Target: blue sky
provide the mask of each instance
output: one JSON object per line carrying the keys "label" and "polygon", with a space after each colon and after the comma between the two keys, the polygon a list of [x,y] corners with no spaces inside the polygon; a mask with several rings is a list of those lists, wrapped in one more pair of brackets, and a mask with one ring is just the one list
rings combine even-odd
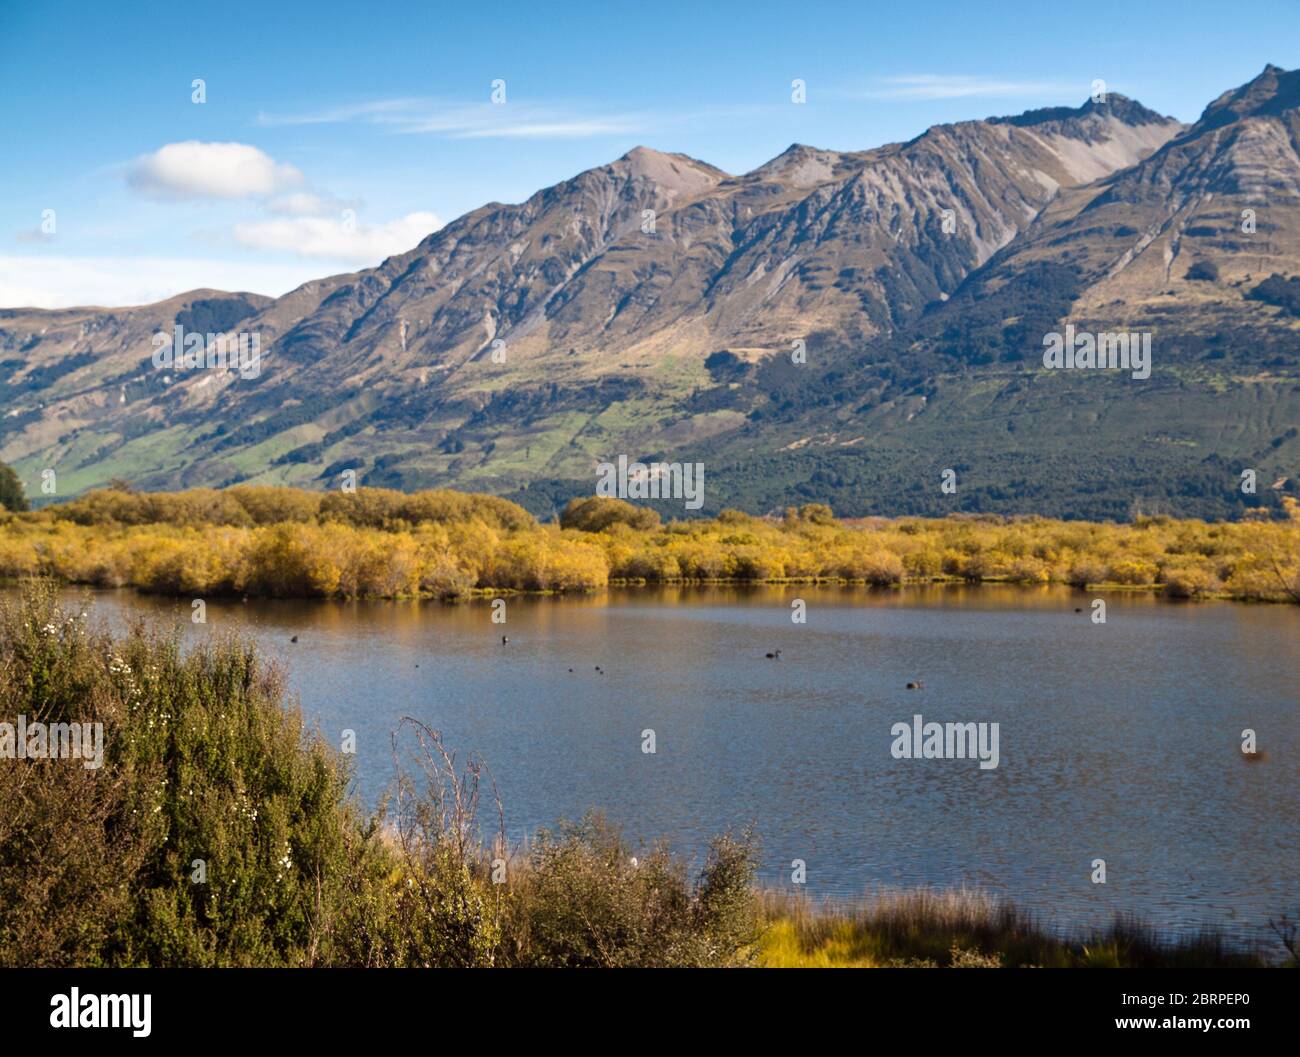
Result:
{"label": "blue sky", "polygon": [[[617,157],[635,145],[685,152],[736,174],[754,168],[794,142],[852,150],[910,138],[933,124],[1084,101],[1096,78],[1155,109],[1191,121],[1217,93],[1253,78],[1267,62],[1300,66],[1300,5],[1295,0],[1221,3],[916,2],[653,3],[373,2],[88,3],[0,1],[0,306],[142,303],[203,285],[277,295],[310,278],[371,265],[412,245],[436,226],[488,201],[520,201],[540,188]],[[791,81],[806,82],[807,103],[791,103]],[[205,80],[206,102],[192,102],[194,79]],[[490,101],[495,80],[505,81],[505,103]]]}

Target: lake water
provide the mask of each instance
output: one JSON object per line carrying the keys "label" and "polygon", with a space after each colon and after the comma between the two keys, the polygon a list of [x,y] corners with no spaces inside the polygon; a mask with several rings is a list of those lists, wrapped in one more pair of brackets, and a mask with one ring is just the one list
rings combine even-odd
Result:
{"label": "lake water", "polygon": [[[1213,603],[1180,606],[1137,594],[1108,593],[1106,624],[1092,622],[1091,596],[1063,589],[983,586],[876,591],[847,588],[629,588],[576,599],[508,599],[506,625],[494,624],[488,601],[463,604],[208,601],[206,626],[191,625],[188,601],[149,599],[126,592],[97,592],[96,611],[114,623],[133,610],[183,622],[188,636],[238,627],[285,664],[305,712],[336,745],[342,729],[357,731],[358,793],[373,802],[392,777],[391,733],[402,716],[415,716],[441,731],[450,749],[481,754],[496,779],[512,839],[599,806],[636,838],[665,837],[684,855],[698,856],[711,834],[753,823],[762,842],[764,882],[788,886],[792,859],[806,862],[808,893],[849,899],[879,886],[976,886],[1008,897],[1062,928],[1107,922],[1115,911],[1136,912],[1164,930],[1185,931],[1213,921],[1243,940],[1259,938],[1269,916],[1300,909],[1300,684],[1300,608]],[[919,713],[929,721],[999,723],[999,766],[987,770],[971,759],[895,759],[891,727]],[[1240,750],[1242,729],[1255,729],[1265,760],[1247,763]],[[1107,884],[1091,883],[1092,861],[1106,861]],[[806,601],[807,623],[793,624],[791,601]],[[642,752],[644,730],[654,730],[656,753]]]}

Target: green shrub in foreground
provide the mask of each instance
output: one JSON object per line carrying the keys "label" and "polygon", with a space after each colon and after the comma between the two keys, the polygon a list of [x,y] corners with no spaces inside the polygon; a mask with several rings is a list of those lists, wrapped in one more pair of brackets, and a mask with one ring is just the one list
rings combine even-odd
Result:
{"label": "green shrub in foreground", "polygon": [[182,651],[178,635],[137,624],[119,639],[92,628],[81,606],[64,608],[50,584],[35,583],[16,602],[0,601],[0,720],[102,722],[105,760],[97,771],[68,759],[0,760],[0,965],[15,966],[436,966],[636,964],[715,965],[738,963],[752,938],[752,851],[747,845],[721,840],[695,883],[665,851],[654,849],[636,869],[618,831],[594,817],[510,860],[506,885],[493,884],[491,852],[479,840],[477,760],[460,769],[435,732],[409,720],[397,734],[401,763],[392,801],[368,815],[349,796],[350,775],[342,756],[305,728],[298,708],[286,707],[283,677],[248,641],[223,638]]}
{"label": "green shrub in foreground", "polygon": [[[0,796],[9,806],[0,836],[0,959],[8,963],[146,965],[303,964],[320,941],[317,907],[328,901],[349,863],[346,835],[358,831],[359,819],[344,797],[348,776],[339,758],[305,733],[299,712],[283,708],[283,680],[246,642],[220,641],[182,654],[178,638],[138,625],[118,641],[91,628],[81,612],[62,609],[49,586],[36,586],[17,604],[0,608],[0,714],[11,723],[20,712],[32,720],[90,719],[104,724],[104,766],[96,772],[69,760],[8,761],[0,771]],[[39,909],[40,916],[87,920],[86,901],[103,908],[95,919],[37,946],[26,909]],[[57,810],[81,790],[99,807],[82,821]],[[81,881],[47,876],[59,861]]]}
{"label": "green shrub in foreground", "polygon": [[[369,814],[349,796],[350,776],[342,756],[305,728],[298,709],[286,706],[283,678],[246,640],[220,639],[182,651],[178,637],[138,624],[116,638],[91,627],[81,606],[62,606],[52,585],[35,582],[15,603],[0,599],[0,721],[100,722],[104,732],[104,766],[90,770],[76,760],[0,760],[0,966],[731,966],[735,965],[1220,966],[1271,964],[1276,958],[1231,950],[1215,932],[1174,943],[1131,921],[1076,941],[1055,938],[1026,914],[977,894],[910,892],[851,908],[810,913],[806,902],[754,892],[755,851],[749,836],[717,838],[698,874],[660,845],[635,849],[598,813],[540,834],[529,847],[511,855],[501,839],[483,844],[479,785],[490,776],[479,759],[458,764],[434,730],[408,719],[394,735],[398,775],[391,798]],[[1296,923],[1284,916],[1275,930],[1296,965]]]}
{"label": "green shrub in foreground", "polygon": [[635,851],[598,813],[540,834],[505,898],[508,931],[516,947],[506,947],[505,960],[511,964],[557,967],[600,967],[725,966],[749,964],[759,935],[753,891],[754,853],[749,838],[717,837],[701,872],[692,882],[685,865],[662,845]]}

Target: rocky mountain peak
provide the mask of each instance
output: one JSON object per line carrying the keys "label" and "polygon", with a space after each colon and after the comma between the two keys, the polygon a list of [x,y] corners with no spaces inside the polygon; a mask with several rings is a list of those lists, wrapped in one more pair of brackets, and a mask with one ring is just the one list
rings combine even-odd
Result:
{"label": "rocky mountain peak", "polygon": [[833,178],[842,156],[836,152],[817,148],[795,142],[779,155],[754,170],[751,176],[787,182],[794,186],[811,186]]}
{"label": "rocky mountain peak", "polygon": [[1109,92],[1100,100],[1089,99],[1077,107],[1054,107],[1033,109],[1013,116],[987,118],[990,124],[1005,124],[1021,127],[1031,127],[1050,124],[1059,125],[1082,122],[1089,117],[1111,118],[1128,126],[1135,127],[1150,125],[1174,125],[1179,123],[1174,118],[1162,115],[1146,107],[1139,102],[1119,93]]}
{"label": "rocky mountain peak", "polygon": [[713,166],[684,154],[663,152],[643,146],[637,146],[620,157],[609,167],[634,177],[647,179],[665,191],[688,195],[705,191],[727,178],[728,174]]}
{"label": "rocky mountain peak", "polygon": [[[614,450],[678,450],[749,463],[786,451],[798,467],[820,446],[846,500],[881,490],[885,479],[857,474],[862,438],[892,431],[901,447],[913,446],[914,429],[967,414],[965,373],[989,364],[1013,365],[1068,313],[1097,310],[1106,324],[1132,316],[1162,330],[1162,354],[1217,368],[1237,361],[1252,377],[1290,365],[1294,343],[1277,306],[1241,308],[1262,277],[1299,275],[1295,75],[1273,67],[1214,102],[1205,119],[1233,126],[1202,135],[1115,92],[1103,101],[935,126],[911,141],[841,152],[796,142],[757,169],[734,177],[699,159],[640,146],[512,204],[487,203],[374,268],[319,278],[276,300],[199,290],[141,309],[0,312],[0,457],[26,475],[56,464],[77,489],[126,473],[143,489],[232,482],[319,484],[342,459],[364,471],[366,483],[411,487],[457,485],[530,495],[539,509],[563,501],[586,481],[592,459]],[[180,324],[197,331],[255,330],[264,358],[257,379],[161,373],[149,361],[151,334]],[[798,339],[822,367],[791,376],[783,354]],[[719,474],[720,488],[785,479],[785,462],[770,473]],[[1295,422],[1290,385],[1279,385],[1266,421]],[[1257,321],[1248,338],[1211,349],[1216,334],[1239,331],[1243,320]],[[1261,207],[1258,238],[1242,231],[1243,211]],[[168,429],[201,440],[183,447],[157,440]],[[1250,442],[1291,458],[1270,432]],[[1197,413],[1213,422],[1216,394]]]}
{"label": "rocky mountain peak", "polygon": [[1193,132],[1203,132],[1241,119],[1257,116],[1279,116],[1300,106],[1300,70],[1288,71],[1269,63],[1259,75],[1246,84],[1223,93],[1207,107],[1194,127]]}

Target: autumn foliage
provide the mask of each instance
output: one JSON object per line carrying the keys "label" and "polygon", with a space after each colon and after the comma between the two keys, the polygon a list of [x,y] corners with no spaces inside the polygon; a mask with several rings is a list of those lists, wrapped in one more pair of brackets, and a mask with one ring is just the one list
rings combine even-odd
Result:
{"label": "autumn foliage", "polygon": [[1154,516],[1123,525],[991,515],[837,521],[823,503],[788,509],[782,519],[725,510],[714,519],[662,522],[654,512],[614,499],[574,500],[555,523],[540,523],[521,507],[501,498],[444,491],[406,493],[370,488],[324,494],[286,488],[238,487],[170,493],[95,492],[35,513],[0,514],[0,577],[52,576],[64,581],[183,595],[212,594],[324,597],[455,597],[483,591],[582,591],[615,582],[782,581],[855,582],[881,586],[940,580],[1086,585],[1158,590],[1178,598],[1217,597],[1300,602],[1300,520],[1293,503],[1289,521],[1206,522]]}

